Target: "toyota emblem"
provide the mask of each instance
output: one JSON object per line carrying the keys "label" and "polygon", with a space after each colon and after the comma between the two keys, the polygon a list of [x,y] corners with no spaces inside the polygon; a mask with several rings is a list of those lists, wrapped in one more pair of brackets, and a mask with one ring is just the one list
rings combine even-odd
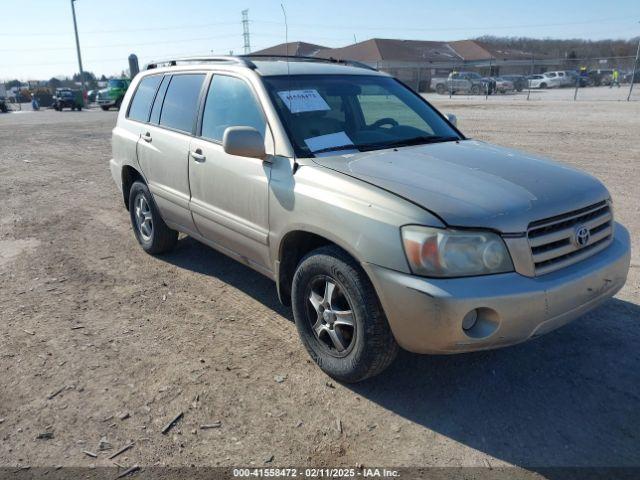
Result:
{"label": "toyota emblem", "polygon": [[585,247],[589,243],[590,237],[590,231],[588,227],[584,226],[581,226],[576,229],[575,234],[575,242],[578,247]]}

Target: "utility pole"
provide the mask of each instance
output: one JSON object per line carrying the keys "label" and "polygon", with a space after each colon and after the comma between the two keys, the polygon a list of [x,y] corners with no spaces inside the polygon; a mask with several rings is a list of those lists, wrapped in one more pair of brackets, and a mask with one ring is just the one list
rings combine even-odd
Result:
{"label": "utility pole", "polygon": [[637,71],[638,62],[640,55],[640,38],[639,36],[638,42],[638,46],[636,56],[635,58],[633,72],[630,81],[630,87],[628,96],[627,101],[630,101],[634,83],[636,71]]}
{"label": "utility pole", "polygon": [[79,39],[77,25],[74,2],[77,0],[71,0],[71,5],[73,20],[75,35],[76,44],[78,61],[79,65],[80,74],[80,78],[82,86],[82,90],[83,100],[84,102],[84,96],[86,92],[85,77],[83,69]]}
{"label": "utility pole", "polygon": [[249,26],[248,9],[246,9],[241,12],[242,14],[243,35],[244,41],[244,54],[246,55],[251,53],[250,36]]}

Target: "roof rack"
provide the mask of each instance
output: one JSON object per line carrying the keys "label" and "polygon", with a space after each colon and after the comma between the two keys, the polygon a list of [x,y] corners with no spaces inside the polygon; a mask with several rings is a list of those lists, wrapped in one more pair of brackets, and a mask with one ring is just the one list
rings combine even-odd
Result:
{"label": "roof rack", "polygon": [[318,62],[338,64],[352,66],[377,71],[377,69],[366,64],[357,61],[342,59],[338,59],[333,57],[325,58],[306,56],[282,55],[256,54],[246,54],[248,55],[226,56],[215,56],[187,57],[171,59],[160,61],[155,61],[148,64],[145,69],[148,70],[162,67],[175,66],[179,64],[202,63],[229,63],[243,66],[252,69],[258,68],[250,59],[262,60],[277,59],[285,60],[307,62]]}
{"label": "roof rack", "polygon": [[148,63],[145,69],[148,70],[156,68],[171,66],[175,66],[179,64],[202,63],[213,62],[226,63],[230,63],[244,66],[248,68],[254,69],[257,67],[250,60],[237,56],[204,56],[200,57],[184,57]]}
{"label": "roof rack", "polygon": [[370,70],[377,71],[377,69],[364,63],[352,60],[330,57],[326,58],[309,56],[285,55],[271,54],[247,54],[238,56],[235,58],[256,59],[258,60],[263,59],[279,59],[295,61],[320,62],[340,64],[362,68]]}

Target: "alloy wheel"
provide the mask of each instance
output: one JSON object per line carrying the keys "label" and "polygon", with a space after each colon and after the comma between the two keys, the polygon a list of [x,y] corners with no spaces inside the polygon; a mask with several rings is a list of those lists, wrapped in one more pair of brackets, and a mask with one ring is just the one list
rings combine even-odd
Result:
{"label": "alloy wheel", "polygon": [[356,321],[348,298],[343,288],[335,280],[328,276],[322,275],[314,278],[307,289],[307,314],[313,333],[323,348],[331,355],[337,357],[345,357],[351,350],[355,342],[356,334]]}
{"label": "alloy wheel", "polygon": [[149,203],[143,193],[139,193],[135,198],[134,205],[134,210],[137,229],[142,237],[146,241],[150,241],[153,236],[153,218]]}

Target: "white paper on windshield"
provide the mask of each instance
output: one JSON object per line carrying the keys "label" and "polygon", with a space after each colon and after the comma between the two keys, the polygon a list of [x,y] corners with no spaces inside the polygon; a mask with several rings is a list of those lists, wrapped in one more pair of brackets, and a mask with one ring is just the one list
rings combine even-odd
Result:
{"label": "white paper on windshield", "polygon": [[297,113],[315,111],[323,111],[330,110],[329,106],[316,89],[308,89],[306,90],[298,90],[280,91],[277,93],[292,113]]}
{"label": "white paper on windshield", "polygon": [[333,133],[305,139],[305,143],[312,152],[317,152],[323,149],[354,145],[353,143],[344,131],[343,132]]}

